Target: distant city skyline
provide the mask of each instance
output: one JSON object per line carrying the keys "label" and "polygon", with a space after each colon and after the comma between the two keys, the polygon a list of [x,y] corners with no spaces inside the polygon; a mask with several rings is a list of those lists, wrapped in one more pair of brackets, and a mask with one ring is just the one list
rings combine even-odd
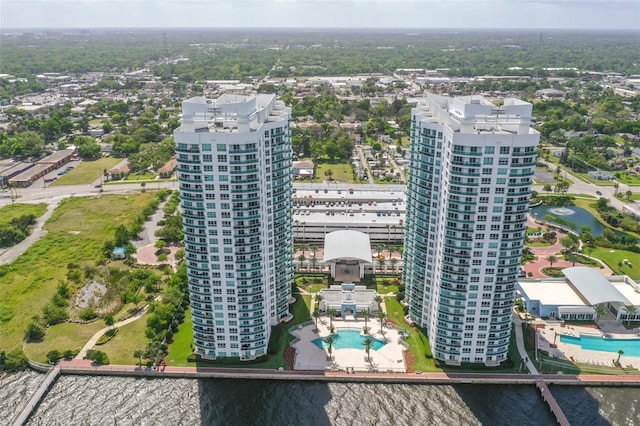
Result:
{"label": "distant city skyline", "polygon": [[428,29],[451,28],[488,29],[568,29],[601,30],[605,29],[640,30],[640,1],[636,0],[364,0],[274,0],[266,2],[251,0],[0,0],[0,25],[1,29],[14,28],[245,28],[419,28]]}

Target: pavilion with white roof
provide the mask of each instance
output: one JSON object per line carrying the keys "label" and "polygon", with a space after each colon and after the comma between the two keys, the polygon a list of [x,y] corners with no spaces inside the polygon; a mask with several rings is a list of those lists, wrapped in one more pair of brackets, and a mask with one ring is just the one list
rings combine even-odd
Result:
{"label": "pavilion with white roof", "polygon": [[352,283],[359,282],[364,276],[366,266],[371,266],[373,262],[372,260],[371,247],[369,235],[361,232],[350,230],[340,230],[325,234],[323,262],[330,265],[331,277],[339,282]]}

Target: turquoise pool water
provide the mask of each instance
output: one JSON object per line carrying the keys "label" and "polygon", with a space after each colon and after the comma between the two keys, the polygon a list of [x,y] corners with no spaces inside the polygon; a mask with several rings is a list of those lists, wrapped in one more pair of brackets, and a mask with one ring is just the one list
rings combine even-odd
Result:
{"label": "turquoise pool water", "polygon": [[591,350],[616,353],[619,350],[624,350],[624,355],[631,356],[640,356],[640,339],[621,339],[603,338],[599,336],[582,335],[579,337],[560,335],[560,342],[578,345],[584,349]]}
{"label": "turquoise pool water", "polygon": [[[361,329],[338,329],[336,334],[333,336],[335,340],[334,344],[331,346],[335,349],[343,349],[347,348],[364,349],[363,342],[365,338],[360,335]],[[378,339],[372,338],[373,342],[371,349],[378,350],[386,344],[384,341]],[[324,338],[318,338],[311,341],[321,349],[325,349],[329,347],[323,342]]]}

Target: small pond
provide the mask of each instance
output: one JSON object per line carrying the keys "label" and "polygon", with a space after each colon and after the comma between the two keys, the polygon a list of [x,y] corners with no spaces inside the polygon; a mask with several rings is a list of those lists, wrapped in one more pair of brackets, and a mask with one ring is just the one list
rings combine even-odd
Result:
{"label": "small pond", "polygon": [[576,226],[568,226],[574,230],[574,231],[579,233],[582,226],[590,226],[593,236],[600,236],[605,228],[590,212],[582,208],[574,206],[568,206],[564,207],[540,205],[531,209],[532,216],[536,219],[547,221],[543,218],[546,214],[561,218]]}

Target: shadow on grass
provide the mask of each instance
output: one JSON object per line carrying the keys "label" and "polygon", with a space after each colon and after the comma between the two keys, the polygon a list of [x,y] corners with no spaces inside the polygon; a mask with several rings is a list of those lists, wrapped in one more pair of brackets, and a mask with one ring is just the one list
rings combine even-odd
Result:
{"label": "shadow on grass", "polygon": [[[176,365],[203,368],[258,369],[268,369],[275,370],[281,368],[288,369],[289,365],[285,357],[285,352],[293,338],[288,332],[291,327],[311,319],[309,310],[310,296],[303,296],[294,292],[295,303],[291,305],[291,312],[294,316],[293,320],[272,327],[269,345],[268,354],[251,361],[242,361],[238,358],[227,358],[215,360],[205,360],[189,352],[192,347],[193,337],[188,314],[184,324],[181,325],[170,348],[168,357],[170,365]],[[180,347],[172,347],[176,344]]]}

